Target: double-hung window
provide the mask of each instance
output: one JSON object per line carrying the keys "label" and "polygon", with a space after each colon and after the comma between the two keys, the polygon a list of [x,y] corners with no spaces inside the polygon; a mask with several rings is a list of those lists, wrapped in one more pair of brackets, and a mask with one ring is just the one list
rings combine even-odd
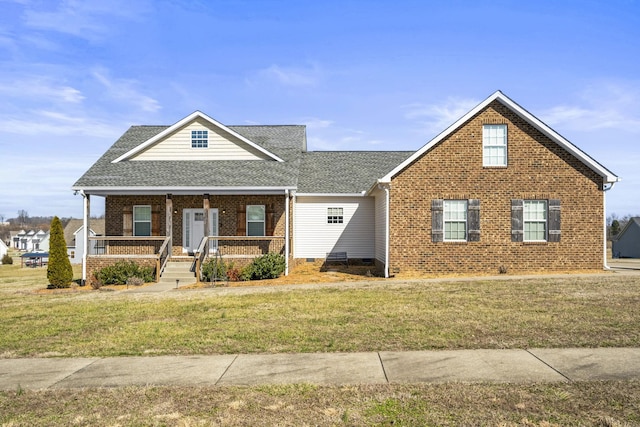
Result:
{"label": "double-hung window", "polygon": [[133,236],[151,236],[152,228],[151,223],[152,217],[152,213],[151,206],[147,205],[139,205],[137,206],[133,206]]}
{"label": "double-hung window", "polygon": [[191,130],[191,148],[208,148],[208,130]]}
{"label": "double-hung window", "polygon": [[265,236],[265,205],[247,205],[246,210],[247,225],[246,228],[247,232],[247,236]]}
{"label": "double-hung window", "polygon": [[343,208],[339,207],[330,207],[328,208],[327,209],[327,223],[330,224],[342,224],[344,221],[344,217]]}
{"label": "double-hung window", "polygon": [[524,241],[529,241],[533,242],[538,241],[547,241],[547,200],[523,200],[523,221]]}
{"label": "double-hung window", "polygon": [[507,166],[507,125],[483,125],[483,166],[496,167]]}
{"label": "double-hung window", "polygon": [[443,211],[444,235],[444,241],[466,241],[467,237],[467,200],[444,200]]}

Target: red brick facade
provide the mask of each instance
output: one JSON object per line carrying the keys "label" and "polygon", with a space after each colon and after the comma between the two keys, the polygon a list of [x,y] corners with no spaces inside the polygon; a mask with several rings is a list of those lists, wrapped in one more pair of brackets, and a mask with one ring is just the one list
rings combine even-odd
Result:
{"label": "red brick facade", "polygon": [[[602,268],[603,238],[603,205],[602,178],[572,155],[502,104],[494,101],[398,174],[391,180],[390,201],[390,273],[497,273],[502,269],[510,272],[578,270]],[[511,241],[511,199],[559,199],[561,204],[561,237],[559,242],[527,243]],[[433,199],[478,199],[480,203],[480,237],[478,242],[432,242],[432,222],[431,205]],[[486,124],[507,124],[508,162],[507,167],[483,167],[482,127]]]}

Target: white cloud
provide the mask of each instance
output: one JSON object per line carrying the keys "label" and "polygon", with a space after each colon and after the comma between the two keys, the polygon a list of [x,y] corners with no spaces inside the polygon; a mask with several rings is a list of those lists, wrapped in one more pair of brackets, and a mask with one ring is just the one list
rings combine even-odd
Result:
{"label": "white cloud", "polygon": [[155,112],[161,109],[160,103],[155,99],[140,92],[136,87],[138,82],[132,79],[119,79],[111,78],[108,71],[103,68],[97,68],[93,70],[92,75],[102,86],[108,90],[107,95],[113,98],[121,101],[125,101],[146,112]]}
{"label": "white cloud", "polygon": [[539,117],[551,126],[560,125],[566,129],[582,131],[591,131],[607,129],[616,129],[627,132],[640,133],[640,83],[626,82],[599,82],[583,90],[578,96],[578,100],[573,103],[554,106],[540,113]]}
{"label": "white cloud", "polygon": [[322,72],[316,64],[314,64],[309,67],[282,67],[278,65],[272,65],[269,67],[258,72],[258,76],[265,79],[276,82],[284,86],[299,87],[318,85],[322,79]]}
{"label": "white cloud", "polygon": [[[107,2],[99,0],[63,0],[58,2],[52,10],[43,10],[42,3],[34,4],[28,3],[24,14],[25,24],[29,27],[37,29],[57,32],[72,35],[80,38],[92,40],[104,38],[118,26],[110,22],[108,18],[115,18],[121,20],[130,20],[137,19],[148,11],[149,7],[146,2],[134,2],[123,0],[111,0]],[[50,6],[50,2],[46,2],[46,6]]]}
{"label": "white cloud", "polygon": [[85,98],[80,90],[72,87],[54,82],[51,78],[39,76],[32,76],[4,83],[0,83],[0,94],[7,96],[19,98],[33,98],[41,101],[44,97],[50,100],[76,104],[81,102]]}
{"label": "white cloud", "polygon": [[317,118],[305,118],[301,120],[302,124],[306,125],[307,129],[312,130],[320,129],[324,129],[330,127],[334,122],[330,120],[321,119]]}
{"label": "white cloud", "polygon": [[436,104],[429,104],[415,103],[404,106],[406,111],[405,118],[415,121],[420,125],[423,133],[431,135],[442,131],[451,125],[479,103],[480,101],[473,99],[463,99],[450,97],[440,103]]}

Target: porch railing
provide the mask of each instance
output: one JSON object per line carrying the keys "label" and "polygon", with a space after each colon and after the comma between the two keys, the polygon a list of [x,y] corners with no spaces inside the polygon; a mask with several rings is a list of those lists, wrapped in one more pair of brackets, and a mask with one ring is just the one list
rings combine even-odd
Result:
{"label": "porch railing", "polygon": [[158,281],[163,270],[171,254],[171,248],[169,245],[170,238],[163,236],[146,236],[142,237],[134,236],[89,236],[89,251],[86,253],[91,256],[109,258],[132,258],[155,259],[156,263],[156,281]]}
{"label": "porch railing", "polygon": [[285,247],[285,236],[268,236],[260,237],[238,236],[209,236],[202,239],[198,248],[194,253],[195,270],[200,281],[202,269],[202,264],[206,261],[207,257],[215,255],[223,259],[252,259],[271,252],[279,253],[284,255]]}

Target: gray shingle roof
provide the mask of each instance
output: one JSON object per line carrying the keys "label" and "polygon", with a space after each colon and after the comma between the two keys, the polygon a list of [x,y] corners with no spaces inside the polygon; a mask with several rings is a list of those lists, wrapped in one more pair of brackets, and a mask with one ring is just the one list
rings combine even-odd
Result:
{"label": "gray shingle roof", "polygon": [[110,162],[168,128],[168,126],[131,126],[73,186],[78,189],[90,187],[120,188],[151,187],[208,187],[212,188],[227,187],[294,187],[301,193],[358,193],[368,190],[377,180],[410,156],[412,152],[361,151],[341,152],[306,152],[306,141],[305,126],[228,126],[233,130],[281,158],[285,162],[228,160],[212,161],[191,160],[139,161]]}
{"label": "gray shingle roof", "polygon": [[369,190],[376,180],[384,175],[410,156],[414,152],[380,151],[339,151],[337,152],[309,152],[304,154],[301,165],[297,191],[301,193],[358,193]]}

